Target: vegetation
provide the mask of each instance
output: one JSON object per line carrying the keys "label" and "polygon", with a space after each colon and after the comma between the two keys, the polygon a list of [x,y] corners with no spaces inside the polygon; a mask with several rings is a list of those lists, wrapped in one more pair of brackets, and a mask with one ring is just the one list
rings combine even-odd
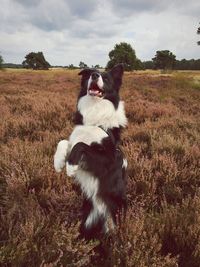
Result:
{"label": "vegetation", "polygon": [[36,52],[31,52],[25,56],[25,60],[22,63],[23,67],[25,68],[37,70],[48,70],[50,66],[50,65],[45,59],[43,52],[39,52],[35,53]]}
{"label": "vegetation", "polygon": [[135,73],[125,73],[121,95],[126,104],[126,110],[129,121],[129,127],[123,132],[122,141],[122,148],[128,160],[127,186],[128,208],[126,221],[109,236],[101,241],[102,250],[97,249],[98,241],[88,242],[77,239],[82,198],[79,190],[72,179],[66,176],[65,172],[59,174],[55,173],[53,166],[53,157],[58,141],[69,136],[73,128],[73,113],[75,109],[79,85],[78,71],[55,70],[50,72],[42,71],[34,72],[30,70],[24,71],[15,71],[0,72],[0,112],[4,115],[0,122],[0,147],[1,151],[0,164],[0,265],[20,267],[25,266],[70,266],[163,267],[200,267],[200,232],[199,223],[200,219],[199,162],[200,155],[199,138],[200,124],[199,120],[200,112],[199,102],[200,98],[200,73],[193,74],[189,73],[179,73],[175,75],[161,75],[154,71],[149,74]]}
{"label": "vegetation", "polygon": [[154,64],[154,68],[156,69],[169,70],[174,68],[176,60],[176,56],[171,52],[168,50],[160,50],[162,51],[157,51],[155,56],[156,57],[152,58]]}
{"label": "vegetation", "polygon": [[20,69],[24,68],[22,64],[7,63],[4,63],[1,65],[5,68],[9,68]]}
{"label": "vegetation", "polygon": [[150,61],[146,61],[142,62],[143,64],[144,69],[154,69],[154,64],[152,60],[148,60]]}
{"label": "vegetation", "polygon": [[0,71],[3,67],[3,58],[0,54]]}
{"label": "vegetation", "polygon": [[195,60],[193,59],[189,60],[183,59],[181,60],[176,60],[175,69],[180,70],[200,70],[200,59]]}
{"label": "vegetation", "polygon": [[80,69],[88,68],[87,64],[83,63],[85,62],[80,61],[79,66]]}
{"label": "vegetation", "polygon": [[70,64],[67,66],[65,67],[71,70],[79,69],[79,67],[77,66],[72,65],[74,64]]}
{"label": "vegetation", "polygon": [[116,44],[114,48],[114,49],[109,52],[109,57],[110,59],[107,64],[107,69],[110,69],[119,63],[124,63],[124,66],[126,71],[130,71],[134,70],[143,69],[142,63],[136,56],[135,51],[131,46],[130,44],[123,42],[119,43],[121,44]]}
{"label": "vegetation", "polygon": [[[200,59],[191,59],[189,60],[184,59],[180,60],[176,60],[174,68],[176,70],[200,70]],[[144,61],[143,63],[144,69],[155,69],[155,66],[153,61]]]}
{"label": "vegetation", "polygon": [[98,64],[94,65],[92,65],[92,68],[99,69],[103,69],[103,67]]}
{"label": "vegetation", "polygon": [[[200,27],[198,27],[197,32],[197,34],[200,34]],[[198,41],[197,44],[200,45],[200,41]]]}

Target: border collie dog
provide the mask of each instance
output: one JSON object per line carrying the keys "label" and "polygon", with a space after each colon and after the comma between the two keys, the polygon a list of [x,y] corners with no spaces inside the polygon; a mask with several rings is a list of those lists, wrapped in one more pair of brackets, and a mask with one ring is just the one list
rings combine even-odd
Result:
{"label": "border collie dog", "polygon": [[120,141],[120,135],[121,129],[127,125],[127,119],[125,115],[124,104],[119,98],[119,90],[122,82],[123,70],[123,64],[118,64],[109,71],[101,73],[94,69],[84,69],[78,74],[82,76],[81,83],[81,89],[78,97],[77,106],[77,110],[75,116],[75,127],[68,140],[63,140],[58,143],[57,150],[54,156],[54,166],[56,171],[60,172],[65,165],[68,176],[74,177],[76,181],[80,186],[84,196],[84,200],[82,209],[82,222],[80,228],[80,235],[86,239],[97,238],[106,233],[114,227],[117,222],[117,214],[126,210],[125,173],[127,162],[118,146]]}

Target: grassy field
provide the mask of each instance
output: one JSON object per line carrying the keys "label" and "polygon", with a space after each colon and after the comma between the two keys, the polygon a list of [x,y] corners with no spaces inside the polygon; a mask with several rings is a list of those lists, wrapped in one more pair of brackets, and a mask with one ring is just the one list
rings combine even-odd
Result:
{"label": "grassy field", "polygon": [[159,72],[149,71],[125,73],[120,97],[125,101],[129,126],[123,133],[122,148],[128,159],[129,165],[127,179],[128,210],[126,222],[115,230],[111,235],[102,240],[102,245],[108,255],[104,258],[95,249],[99,241],[87,243],[77,239],[82,198],[79,189],[65,173],[56,174],[53,167],[53,157],[58,141],[69,136],[73,128],[73,113],[76,108],[76,99],[79,89],[80,78],[75,71],[59,70],[43,71],[8,70],[0,72],[0,147],[1,151],[0,164],[0,266],[38,267],[69,266],[152,267],[200,267],[200,261],[200,99],[200,72],[178,72],[160,75]]}

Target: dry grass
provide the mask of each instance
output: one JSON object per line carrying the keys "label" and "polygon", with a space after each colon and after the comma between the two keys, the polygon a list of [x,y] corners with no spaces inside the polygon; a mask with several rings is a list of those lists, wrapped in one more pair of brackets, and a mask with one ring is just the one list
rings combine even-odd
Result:
{"label": "dry grass", "polygon": [[200,267],[200,176],[199,169],[200,149],[199,144],[200,120],[200,108],[199,104],[200,96],[198,81],[200,73],[179,73],[167,75],[160,75],[156,72],[149,72],[125,73],[121,97],[126,103],[126,109],[130,127],[124,131],[122,147],[129,161],[127,188],[129,207],[126,222],[115,230],[111,236],[102,240],[102,245],[107,254],[104,258],[94,248],[98,245],[98,241],[86,243],[77,239],[81,201],[80,191],[74,184],[72,179],[63,174],[56,174],[53,168],[53,155],[58,141],[69,136],[73,127],[72,119],[76,104],[76,99],[79,88],[79,78],[76,71],[55,70],[51,71],[8,71],[0,72],[0,111],[1,115],[0,126],[1,155],[0,162],[0,266],[100,266],[171,267]]}

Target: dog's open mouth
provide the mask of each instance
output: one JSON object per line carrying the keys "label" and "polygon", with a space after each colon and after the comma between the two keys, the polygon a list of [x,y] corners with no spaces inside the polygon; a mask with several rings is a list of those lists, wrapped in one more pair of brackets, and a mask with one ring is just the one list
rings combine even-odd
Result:
{"label": "dog's open mouth", "polygon": [[88,90],[89,94],[90,95],[92,96],[103,97],[104,93],[103,89],[99,88],[96,82],[92,82]]}

